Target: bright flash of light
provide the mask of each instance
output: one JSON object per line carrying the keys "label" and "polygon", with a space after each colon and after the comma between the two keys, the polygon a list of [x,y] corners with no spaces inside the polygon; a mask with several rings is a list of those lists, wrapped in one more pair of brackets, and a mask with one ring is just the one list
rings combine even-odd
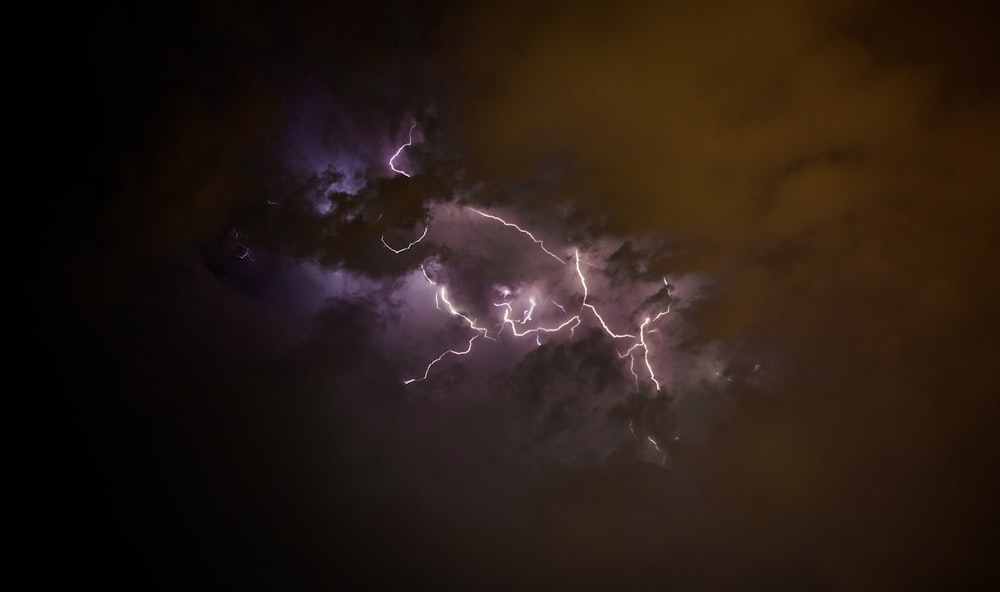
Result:
{"label": "bright flash of light", "polygon": [[412,145],[413,141],[412,136],[413,129],[417,126],[415,121],[411,126],[408,133],[408,141],[399,147],[388,161],[389,167],[395,172],[403,175],[408,178],[412,176],[404,171],[395,167],[394,162],[397,157],[401,154],[402,150]]}
{"label": "bright flash of light", "polygon": [[[449,355],[462,356],[470,354],[475,340],[481,337],[494,341],[499,341],[499,336],[508,325],[511,333],[518,338],[533,335],[537,347],[542,345],[541,335],[555,333],[568,329],[571,339],[575,330],[583,321],[582,314],[584,309],[589,310],[608,336],[614,339],[629,339],[633,341],[624,352],[619,352],[619,359],[629,358],[629,368],[638,389],[639,377],[635,367],[636,352],[641,348],[643,361],[651,382],[658,392],[663,387],[656,375],[649,354],[650,350],[646,335],[657,330],[648,327],[670,312],[670,306],[653,316],[647,316],[639,326],[638,336],[630,333],[616,333],[609,326],[597,308],[588,301],[590,291],[586,277],[582,270],[579,249],[574,249],[574,266],[582,292],[581,306],[577,314],[568,315],[566,307],[552,300],[548,300],[566,316],[562,320],[546,325],[528,323],[535,321],[534,314],[538,305],[534,295],[528,297],[529,305],[518,318],[514,318],[514,300],[493,303],[494,308],[503,308],[502,320],[494,326],[495,334],[491,336],[489,330],[477,324],[476,320],[459,311],[449,299],[447,287],[441,285],[435,292],[435,307],[459,318],[471,329],[476,332],[469,340],[465,349],[448,349],[430,362],[421,376],[405,380],[404,385],[427,380],[433,366]],[[473,208],[468,208],[480,216],[497,221],[506,227],[510,227],[529,237],[543,252],[562,263],[567,263],[545,248],[544,244],[530,232],[513,223]],[[426,226],[422,235],[407,246],[399,249],[393,248],[382,237],[382,244],[393,253],[399,254],[420,242],[427,234]],[[422,263],[419,268],[430,285],[439,286],[431,277]],[[511,295],[510,289],[502,288],[501,293],[505,298]],[[664,277],[664,287],[671,288]]]}

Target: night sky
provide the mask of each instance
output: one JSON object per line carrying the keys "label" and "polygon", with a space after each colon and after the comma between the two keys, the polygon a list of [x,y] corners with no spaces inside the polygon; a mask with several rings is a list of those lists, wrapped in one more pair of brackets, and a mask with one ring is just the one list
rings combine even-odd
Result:
{"label": "night sky", "polygon": [[519,2],[208,2],[29,8],[7,24],[29,40],[6,39],[8,144],[19,185],[8,189],[8,288],[14,355],[8,371],[22,477],[13,478],[16,556],[34,590],[57,584],[135,590],[219,589],[658,590],[997,590],[1000,431],[1000,307],[1000,49],[996,9],[986,2]]}

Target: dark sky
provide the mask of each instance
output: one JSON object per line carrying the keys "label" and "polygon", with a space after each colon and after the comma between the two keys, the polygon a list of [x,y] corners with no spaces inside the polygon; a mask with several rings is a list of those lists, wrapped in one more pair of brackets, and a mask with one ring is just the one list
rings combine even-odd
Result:
{"label": "dark sky", "polygon": [[[10,189],[12,323],[19,362],[10,369],[25,476],[17,481],[19,562],[39,586],[60,583],[128,590],[381,588],[601,590],[884,590],[997,589],[1000,326],[1000,66],[996,10],[987,2],[651,2],[359,3],[211,1],[27,10],[17,23],[29,41],[7,40],[7,100],[18,187]],[[516,340],[511,322],[496,336],[506,300],[520,321],[529,296],[539,298],[535,323],[557,322],[579,309],[580,327]],[[420,380],[427,363],[478,334],[441,307],[442,289],[471,320],[493,324],[465,358],[449,353]],[[503,217],[538,234],[552,257],[522,234],[469,208]],[[609,336],[585,303],[632,339]],[[643,339],[649,359],[624,356],[621,350]]]}

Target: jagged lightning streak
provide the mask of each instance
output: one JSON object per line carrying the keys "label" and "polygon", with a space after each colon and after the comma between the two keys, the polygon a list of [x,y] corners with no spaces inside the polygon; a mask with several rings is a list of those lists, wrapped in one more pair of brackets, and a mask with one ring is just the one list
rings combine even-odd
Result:
{"label": "jagged lightning streak", "polygon": [[386,242],[384,238],[384,233],[382,234],[381,239],[382,244],[388,249],[394,253],[399,254],[410,249],[411,248],[422,241],[426,236],[429,229],[429,225],[425,225],[425,228],[422,234],[416,239],[410,243],[405,247],[399,249],[395,249]]}
{"label": "jagged lightning streak", "polygon": [[648,316],[640,326],[640,332],[639,339],[644,351],[644,361],[650,376],[650,378],[655,385],[656,390],[659,391],[661,386],[656,378],[648,356],[649,350],[648,346],[645,341],[644,329],[652,321]]}
{"label": "jagged lightning streak", "polygon": [[[428,283],[433,286],[437,286],[436,282],[430,278],[429,274],[428,274],[424,265],[420,263],[420,268],[423,275]],[[436,289],[434,295],[435,304],[435,308],[440,311],[441,310],[440,302],[439,293]]]}
{"label": "jagged lightning streak", "polygon": [[432,285],[437,285],[435,281],[432,280],[428,274],[424,265],[420,263],[420,268],[423,275],[428,282]]}
{"label": "jagged lightning streak", "polygon": [[502,302],[500,303],[494,303],[492,304],[496,307],[504,307],[510,312],[512,311],[511,304],[511,302]]}
{"label": "jagged lightning streak", "polygon": [[572,335],[573,331],[582,321],[579,315],[575,315],[564,321],[558,325],[553,327],[543,327],[541,326],[519,332],[515,324],[525,325],[527,321],[532,320],[532,315],[536,305],[535,297],[529,297],[530,306],[525,312],[521,320],[517,321],[510,318],[513,308],[510,302],[493,303],[495,307],[502,307],[505,309],[503,319],[497,334],[499,334],[505,326],[510,325],[512,333],[517,337],[521,337],[532,334],[536,335],[536,345],[541,346],[540,333],[553,333],[558,332],[569,326]]}
{"label": "jagged lightning streak", "polygon": [[584,292],[583,300],[581,306],[581,310],[585,307],[590,309],[598,320],[604,329],[611,337],[616,339],[629,338],[635,339],[635,336],[630,334],[617,334],[612,331],[602,317],[595,307],[587,302],[588,293],[588,289],[585,278],[580,267],[580,259],[578,248],[575,253],[576,270],[581,282]]}
{"label": "jagged lightning streak", "polygon": [[634,366],[635,360],[634,351],[639,348],[643,348],[643,359],[651,380],[654,384],[658,392],[662,387],[656,378],[649,357],[649,350],[648,345],[645,341],[645,334],[657,331],[655,328],[646,332],[645,328],[650,324],[656,321],[670,312],[670,303],[665,311],[662,311],[652,318],[647,317],[640,326],[640,330],[639,341],[634,344],[623,352],[618,352],[619,358],[623,359],[628,356],[630,360],[629,369],[636,382],[636,386],[638,389],[638,375],[635,370]]}
{"label": "jagged lightning streak", "polygon": [[413,142],[412,137],[412,133],[417,124],[414,122],[411,126],[408,133],[408,141],[399,147],[388,162],[389,167],[395,172],[403,175],[409,178],[411,175],[402,170],[398,169],[394,166],[394,161],[401,153],[404,148],[411,146]]}
{"label": "jagged lightning streak", "polygon": [[[480,337],[496,341],[507,325],[515,337],[535,336],[535,343],[540,347],[542,333],[555,333],[568,328],[570,337],[582,321],[581,311],[588,309],[598,321],[605,332],[614,339],[630,339],[634,341],[629,348],[619,354],[620,358],[630,357],[629,368],[638,388],[639,377],[635,367],[635,350],[643,348],[643,362],[657,391],[662,389],[649,357],[649,346],[646,340],[646,334],[658,331],[647,327],[670,312],[670,307],[652,317],[646,317],[640,326],[638,337],[630,333],[618,334],[611,329],[597,308],[589,302],[589,287],[581,266],[583,262],[578,249],[574,249],[574,266],[583,293],[579,313],[568,317],[556,324],[549,326],[538,326],[520,329],[532,321],[538,303],[533,295],[528,297],[529,304],[519,319],[512,318],[514,300],[493,303],[493,307],[504,308],[502,321],[495,328],[495,336],[491,336],[486,328],[478,326],[475,320],[460,312],[450,301],[445,286],[435,290],[435,304],[438,310],[445,310],[453,316],[457,316],[477,334],[472,337],[464,350],[448,349],[429,363],[422,376],[408,379],[403,384],[409,384],[427,379],[432,367],[448,355],[462,356],[471,353],[474,342]],[[527,236],[545,253],[563,264],[567,263],[545,247],[543,241],[516,224],[474,208],[468,208],[480,216],[494,220]],[[382,236],[381,243],[390,251],[397,254],[404,252],[423,240],[427,234],[429,226],[425,226],[423,233],[407,246],[397,249],[388,244]],[[421,263],[420,270],[429,284],[438,286],[430,277],[425,267]],[[564,314],[568,312],[564,306],[552,300],[548,300]],[[662,281],[668,292],[672,288],[664,276]],[[501,292],[505,298],[511,294],[505,287]]]}
{"label": "jagged lightning streak", "polygon": [[509,324],[512,332],[516,337],[522,337],[527,335],[543,333],[553,333],[558,332],[567,327],[570,327],[571,331],[577,327],[582,322],[579,315],[575,315],[554,327],[546,327],[540,326],[518,332],[516,324],[520,324],[509,317],[509,309],[505,311],[503,321],[504,326]]}
{"label": "jagged lightning streak", "polygon": [[418,378],[411,378],[403,381],[404,386],[416,382],[426,380],[429,374],[431,368],[449,354],[452,354],[457,356],[466,355],[471,352],[474,341],[480,337],[480,334],[475,334],[469,341],[466,349],[461,351],[449,349],[428,364],[423,375]]}
{"label": "jagged lightning streak", "polygon": [[470,207],[470,210],[479,215],[499,222],[505,226],[514,228],[518,231],[526,235],[534,242],[547,254],[561,263],[566,264],[564,260],[545,248],[544,242],[538,239],[530,232],[521,228],[517,225],[506,221],[501,218]]}
{"label": "jagged lightning streak", "polygon": [[[611,330],[597,309],[592,305],[586,302],[588,295],[588,288],[585,277],[580,267],[581,262],[578,248],[575,252],[575,266],[584,291],[583,302],[581,309],[585,307],[590,309],[598,320],[603,328],[612,338],[619,339],[627,338],[636,339],[633,334],[618,334]],[[513,228],[529,237],[544,252],[564,265],[564,260],[545,248],[543,241],[537,238],[530,232],[513,223],[496,216],[471,207],[469,209],[479,215],[499,222],[505,226]],[[566,326],[576,318],[577,323],[572,326],[573,330],[581,322],[578,315],[561,324],[556,330]],[[509,308],[508,304],[508,310],[505,314],[504,323],[510,322],[516,336],[522,336],[528,333],[519,334],[513,326],[513,322],[508,318]],[[533,311],[535,304],[533,298],[530,305]],[[530,318],[530,310],[522,323]],[[557,303],[555,304],[565,312],[562,306]]]}
{"label": "jagged lightning streak", "polygon": [[529,301],[530,305],[528,309],[526,309],[523,317],[519,324],[523,324],[522,325],[527,323],[527,321],[532,320],[532,315],[534,310],[536,306],[536,302],[533,297],[529,297]]}
{"label": "jagged lightning streak", "polygon": [[[404,385],[426,380],[432,367],[448,355],[464,356],[470,353],[472,349],[472,344],[480,337],[491,339],[486,329],[477,325],[475,320],[471,319],[466,315],[457,310],[447,296],[447,292],[446,288],[442,286],[436,293],[436,304],[438,299],[446,305],[450,314],[458,317],[465,321],[471,329],[477,332],[469,341],[465,350],[457,350],[451,349],[447,350],[433,360],[426,366],[423,376],[416,378],[411,378],[403,381]],[[434,283],[426,274],[424,269],[424,274],[429,282]]]}
{"label": "jagged lightning streak", "polygon": [[[432,367],[450,354],[458,356],[466,355],[471,352],[473,343],[480,337],[491,339],[486,329],[478,326],[475,321],[457,310],[447,296],[447,288],[443,286],[435,292],[435,304],[437,309],[441,310],[440,302],[444,302],[450,314],[459,317],[472,329],[477,332],[469,341],[465,350],[458,350],[450,349],[445,351],[427,365],[424,373],[421,377],[411,378],[403,381],[404,385],[426,380]],[[398,254],[408,249],[422,240],[426,235],[428,227],[425,227],[423,234],[408,246],[402,249],[395,249],[386,243],[383,236],[382,244],[391,251]],[[430,277],[424,265],[420,264],[421,273],[430,285],[437,286],[436,282]]]}
{"label": "jagged lightning streak", "polygon": [[451,315],[456,316],[462,319],[474,330],[482,333],[484,337],[488,337],[487,329],[476,326],[476,321],[463,314],[456,309],[452,303],[448,300],[447,295],[446,288],[442,287],[439,292],[441,301],[443,301],[447,307]]}
{"label": "jagged lightning streak", "polygon": [[619,358],[623,359],[628,356],[630,360],[629,369],[634,378],[637,391],[639,386],[638,381],[639,377],[634,368],[635,358],[633,354],[632,356],[634,350],[642,346],[642,343],[635,343],[624,352],[619,352]]}

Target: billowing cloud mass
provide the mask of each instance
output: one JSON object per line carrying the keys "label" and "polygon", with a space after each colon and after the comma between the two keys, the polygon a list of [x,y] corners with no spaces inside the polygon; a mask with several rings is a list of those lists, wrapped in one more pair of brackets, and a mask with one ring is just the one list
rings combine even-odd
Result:
{"label": "billowing cloud mass", "polygon": [[250,8],[216,3],[68,16],[55,55],[12,69],[14,102],[32,126],[24,171],[58,195],[38,201],[39,231],[23,254],[23,347],[44,361],[43,396],[25,395],[33,419],[22,432],[34,454],[28,497],[44,500],[24,541],[40,576],[135,587],[308,588],[365,583],[463,589],[969,589],[995,582],[996,415],[998,213],[1000,104],[994,10],[984,4],[718,2],[533,3],[334,6],[303,2]]}

